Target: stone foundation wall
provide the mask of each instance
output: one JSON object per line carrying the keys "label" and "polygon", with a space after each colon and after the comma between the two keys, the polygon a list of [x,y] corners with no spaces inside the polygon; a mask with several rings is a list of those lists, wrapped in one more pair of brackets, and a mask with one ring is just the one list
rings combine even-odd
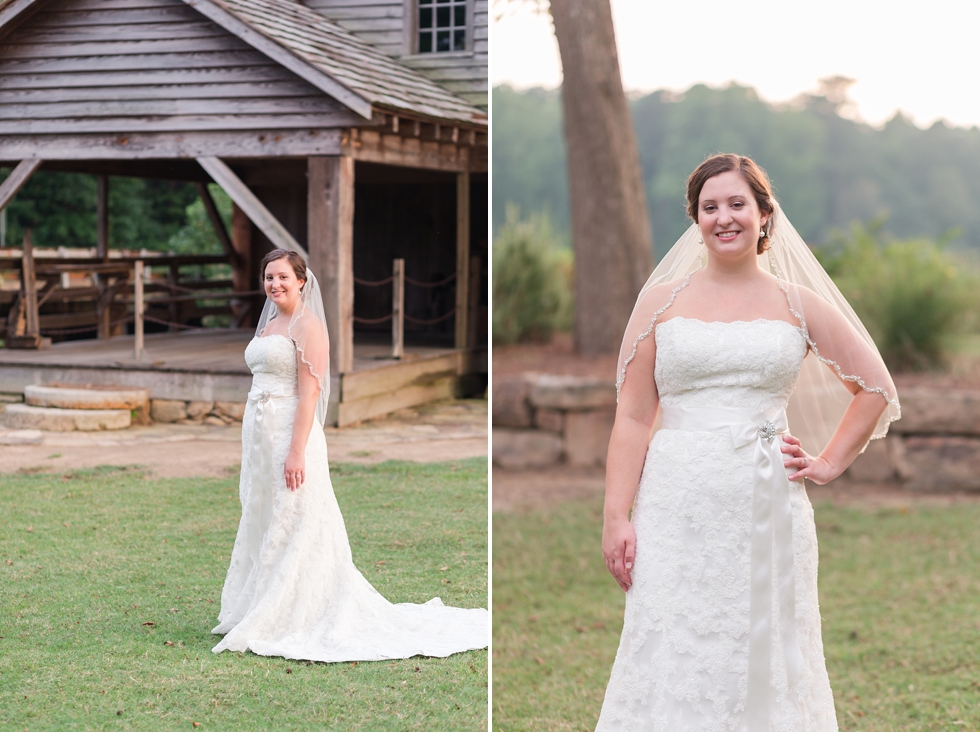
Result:
{"label": "stone foundation wall", "polygon": [[[613,383],[594,379],[530,373],[494,379],[492,411],[493,419],[493,464],[510,469],[544,468],[561,462],[581,466],[603,466],[615,413],[616,395]],[[844,477],[864,481],[901,480],[910,490],[922,492],[980,491],[980,390],[911,387],[900,389],[903,418],[892,424],[887,439],[872,441],[846,472]]]}
{"label": "stone foundation wall", "polygon": [[225,425],[242,421],[245,409],[245,403],[221,401],[215,402],[151,399],[150,416],[153,422],[189,424],[202,424]]}

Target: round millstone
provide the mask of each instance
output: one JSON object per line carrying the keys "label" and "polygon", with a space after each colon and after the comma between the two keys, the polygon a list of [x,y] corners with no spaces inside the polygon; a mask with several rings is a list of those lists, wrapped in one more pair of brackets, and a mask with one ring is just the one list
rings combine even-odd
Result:
{"label": "round millstone", "polygon": [[114,410],[149,409],[149,391],[145,389],[95,389],[31,385],[27,385],[24,391],[26,405],[41,407],[51,407],[65,409]]}
{"label": "round millstone", "polygon": [[7,407],[4,413],[4,419],[6,426],[12,429],[33,429],[58,432],[118,430],[128,428],[131,423],[131,412],[127,409],[98,410],[90,409],[65,409],[49,407],[38,407],[25,404],[12,404]]}

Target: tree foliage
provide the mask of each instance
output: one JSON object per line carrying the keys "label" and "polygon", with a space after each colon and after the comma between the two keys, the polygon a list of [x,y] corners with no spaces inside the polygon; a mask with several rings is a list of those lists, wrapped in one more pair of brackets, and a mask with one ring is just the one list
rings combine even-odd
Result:
{"label": "tree foliage", "polygon": [[867,327],[889,367],[898,370],[921,370],[942,366],[947,337],[971,326],[967,316],[976,310],[979,279],[975,265],[946,251],[945,243],[922,239],[892,240],[883,233],[884,219],[879,219],[866,225],[855,224],[848,235],[837,233],[831,243],[818,253],[820,260]]}
{"label": "tree foliage", "polygon": [[[898,114],[880,130],[840,116],[847,99],[833,86],[785,105],[773,105],[761,100],[753,89],[733,84],[721,90],[698,85],[681,94],[658,91],[633,100],[632,108],[658,257],[688,226],[684,198],[686,176],[710,153],[735,152],[752,156],[769,172],[782,205],[806,241],[818,245],[831,242],[835,230],[847,230],[853,222],[886,217],[883,233],[902,239],[921,237],[937,239],[954,229],[961,233],[951,242],[951,248],[980,248],[980,208],[971,203],[980,197],[980,128],[954,128],[940,122],[922,130]],[[503,85],[493,88],[493,223],[500,227],[507,203],[516,203],[525,211],[548,211],[559,231],[568,231],[567,189],[562,138],[560,92],[534,89],[522,93]]]}
{"label": "tree foliage", "polygon": [[539,213],[522,222],[515,206],[506,213],[508,219],[493,242],[493,298],[492,329],[494,343],[514,343],[519,341],[547,339],[555,330],[571,330],[573,316],[572,298],[572,252],[561,245],[550,226],[547,216]]}
{"label": "tree foliage", "polygon": [[[13,199],[7,209],[7,246],[19,246],[26,228],[31,228],[35,247],[95,247],[97,189],[95,176],[86,174],[42,171],[36,173]],[[110,248],[167,250],[169,241],[188,224],[188,208],[199,198],[193,184],[114,176],[110,178],[109,197]],[[0,179],[4,179],[11,169],[0,169]]]}

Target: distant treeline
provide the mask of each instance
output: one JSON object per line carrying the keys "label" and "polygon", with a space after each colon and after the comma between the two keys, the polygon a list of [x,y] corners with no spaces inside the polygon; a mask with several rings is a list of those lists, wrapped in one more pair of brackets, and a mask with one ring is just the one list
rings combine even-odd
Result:
{"label": "distant treeline", "polygon": [[[682,95],[656,91],[631,102],[658,260],[690,223],[685,217],[685,178],[709,153],[732,152],[751,156],[767,170],[784,209],[804,238],[814,246],[830,241],[835,230],[848,230],[853,222],[885,218],[884,231],[898,238],[951,236],[952,247],[980,248],[980,128],[952,128],[940,122],[923,131],[898,114],[880,130],[839,116],[844,99],[832,94],[803,96],[790,105],[775,106],[759,99],[754,89],[733,85],[721,90],[697,84]],[[493,88],[493,222],[495,232],[505,220],[507,204],[517,204],[523,214],[545,211],[558,231],[568,232],[568,204],[560,92],[537,89],[519,92],[505,85]]]}

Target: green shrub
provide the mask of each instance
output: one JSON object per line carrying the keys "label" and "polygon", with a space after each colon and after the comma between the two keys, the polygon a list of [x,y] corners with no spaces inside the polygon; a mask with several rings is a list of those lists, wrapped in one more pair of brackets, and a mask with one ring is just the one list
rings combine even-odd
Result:
{"label": "green shrub", "polygon": [[522,341],[547,339],[555,331],[570,330],[573,314],[572,279],[573,261],[571,250],[563,247],[544,214],[533,215],[527,220],[520,220],[517,208],[509,208],[506,222],[493,242],[493,301],[492,324],[494,342],[504,344]]}
{"label": "green shrub", "polygon": [[854,225],[850,236],[838,235],[831,247],[819,253],[820,259],[869,330],[889,367],[899,370],[921,370],[943,366],[943,345],[950,335],[964,331],[976,300],[977,285],[980,281],[974,266],[946,251],[944,241],[936,242],[924,239],[889,241],[882,234],[883,220],[879,219],[867,225]]}

